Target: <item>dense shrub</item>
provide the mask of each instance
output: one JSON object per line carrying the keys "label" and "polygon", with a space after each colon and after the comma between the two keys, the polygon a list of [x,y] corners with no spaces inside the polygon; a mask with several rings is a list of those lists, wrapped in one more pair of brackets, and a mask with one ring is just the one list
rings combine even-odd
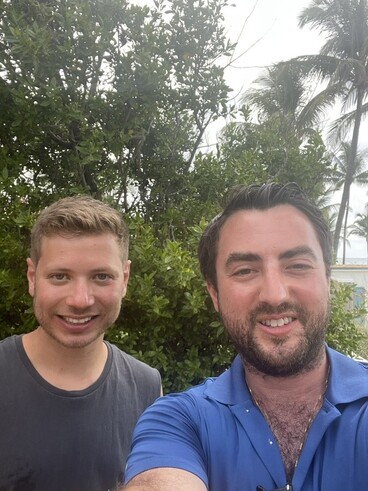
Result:
{"label": "dense shrub", "polygon": [[353,306],[352,303],[354,289],[354,285],[332,281],[331,284],[331,314],[327,336],[327,342],[332,348],[349,355],[356,353],[359,343],[362,338],[362,333],[358,326],[358,322],[360,318],[368,313],[366,306]]}
{"label": "dense shrub", "polygon": [[[193,227],[188,235],[189,239],[185,242],[167,240],[162,243],[158,241],[151,226],[136,218],[130,224],[132,234],[131,253],[132,267],[127,296],[123,303],[123,309],[115,326],[108,331],[108,338],[125,350],[159,369],[162,375],[165,392],[181,390],[208,377],[217,375],[229,366],[235,354],[234,350],[215,311],[200,275],[196,253],[196,247],[202,227]],[[27,254],[25,244],[28,234],[24,229],[29,218],[24,217],[23,222],[20,217],[14,225],[19,232],[18,240],[11,238],[14,234],[0,236],[0,257],[6,258],[5,267],[0,268],[0,339],[12,334],[29,331],[35,324],[31,308],[31,299],[27,292],[25,258]],[[352,298],[353,286],[331,282],[331,301],[332,311],[328,333],[328,342],[331,347],[348,354],[355,352],[361,336],[356,324],[357,319],[365,313],[364,308],[358,307],[347,310],[347,305]]]}
{"label": "dense shrub", "polygon": [[193,242],[185,244],[168,240],[162,246],[154,236],[151,227],[138,222],[132,227],[133,235],[131,250],[132,268],[127,297],[124,302],[121,317],[116,327],[109,332],[109,338],[127,351],[159,369],[162,375],[165,391],[179,390],[201,381],[207,376],[216,375],[228,367],[234,355],[233,349],[213,308],[204,283],[199,273],[198,262],[194,253],[196,238],[199,229],[193,229]]}

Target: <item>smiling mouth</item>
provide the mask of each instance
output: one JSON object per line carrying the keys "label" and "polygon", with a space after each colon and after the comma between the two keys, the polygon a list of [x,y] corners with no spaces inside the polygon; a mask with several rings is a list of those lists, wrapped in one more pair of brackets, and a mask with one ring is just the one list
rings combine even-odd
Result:
{"label": "smiling mouth", "polygon": [[276,319],[269,319],[262,321],[260,321],[260,323],[268,327],[281,327],[287,325],[293,321],[293,318],[291,317],[282,317],[284,318]]}
{"label": "smiling mouth", "polygon": [[90,316],[82,318],[75,318],[63,316],[61,316],[63,320],[69,323],[69,324],[78,325],[82,325],[86,324],[93,319],[94,316]]}

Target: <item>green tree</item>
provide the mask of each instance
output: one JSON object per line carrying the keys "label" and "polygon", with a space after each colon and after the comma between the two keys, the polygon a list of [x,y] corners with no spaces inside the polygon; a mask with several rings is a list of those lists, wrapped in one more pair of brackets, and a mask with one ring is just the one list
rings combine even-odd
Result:
{"label": "green tree", "polygon": [[152,8],[138,6],[125,0],[52,0],[45,2],[34,0],[5,0],[0,3],[0,205],[2,213],[0,235],[0,289],[5,306],[0,315],[4,332],[18,332],[30,323],[21,312],[30,307],[24,273],[30,226],[37,212],[59,196],[86,193],[105,199],[127,213],[144,216],[146,221],[154,223],[162,241],[166,240],[176,219],[183,232],[186,228],[176,211],[186,195],[186,185],[193,166],[193,157],[206,125],[224,111],[228,89],[223,78],[223,61],[231,48],[225,37],[222,22],[222,12],[227,0],[176,0],[164,2],[157,1]]}
{"label": "green tree", "polygon": [[281,133],[286,140],[292,135],[302,138],[313,134],[313,128],[311,124],[300,117],[304,107],[310,97],[311,91],[310,86],[304,80],[303,72],[299,66],[295,64],[280,62],[267,69],[255,82],[258,86],[247,91],[244,95],[243,102],[251,107],[252,111],[256,111],[259,121],[264,122],[272,120],[278,121]]}
{"label": "green tree", "polygon": [[368,93],[368,6],[366,0],[314,0],[310,5],[302,11],[299,17],[301,27],[308,25],[320,31],[324,36],[326,40],[319,54],[299,57],[290,62],[297,65],[309,76],[314,75],[321,81],[328,83],[319,93],[306,104],[300,116],[301,120],[317,121],[319,116],[331,105],[338,101],[342,102],[343,115],[337,120],[332,130],[341,135],[352,126],[351,149],[346,171],[346,179],[343,186],[341,204],[337,218],[334,236],[334,249],[337,253],[344,216],[347,206],[354,168],[354,164],[358,149],[359,134],[362,117],[368,110],[368,105],[366,101]]}
{"label": "green tree", "polygon": [[358,326],[358,320],[368,313],[366,305],[356,306],[350,306],[353,298],[354,285],[342,283],[335,281],[331,281],[331,314],[327,334],[327,342],[333,348],[341,352],[351,356],[355,354],[360,342],[363,337],[361,330]]}
{"label": "green tree", "polygon": [[197,147],[209,122],[225,111],[228,90],[223,77],[224,68],[220,61],[230,54],[231,47],[224,34],[222,9],[227,5],[227,0],[180,0],[156,1],[152,8],[138,6],[125,0],[73,0],[40,2],[35,0],[4,0],[0,5],[0,92],[2,96],[0,115],[0,147],[7,158],[4,164],[14,183],[22,173],[31,186],[43,189],[45,195],[53,193],[66,194],[79,191],[92,194],[97,197],[108,196],[127,210],[134,208],[151,219],[162,215],[169,205],[181,198]]}
{"label": "green tree", "polygon": [[223,134],[219,150],[221,158],[230,166],[235,164],[247,170],[249,179],[245,183],[272,181],[279,182],[286,182],[293,181],[298,183],[311,198],[316,199],[324,193],[324,183],[329,174],[331,162],[321,137],[317,132],[313,132],[303,141],[298,134],[290,132],[287,137],[284,131],[284,127],[280,126],[280,119],[272,117],[258,124],[252,122],[249,109],[243,108],[241,120],[227,125]]}

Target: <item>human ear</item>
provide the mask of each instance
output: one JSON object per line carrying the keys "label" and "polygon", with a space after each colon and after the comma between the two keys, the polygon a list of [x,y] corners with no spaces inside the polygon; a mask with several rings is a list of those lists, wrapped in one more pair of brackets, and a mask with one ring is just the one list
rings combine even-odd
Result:
{"label": "human ear", "polygon": [[128,283],[130,274],[130,270],[131,262],[130,260],[126,260],[123,266],[123,285],[122,298],[124,298],[126,294],[127,290]]}
{"label": "human ear", "polygon": [[209,281],[207,281],[207,289],[211,297],[214,307],[217,312],[219,311],[218,292],[216,287]]}
{"label": "human ear", "polygon": [[36,268],[31,258],[27,258],[27,272],[28,286],[28,290],[29,294],[33,297],[34,296],[35,288],[35,274]]}

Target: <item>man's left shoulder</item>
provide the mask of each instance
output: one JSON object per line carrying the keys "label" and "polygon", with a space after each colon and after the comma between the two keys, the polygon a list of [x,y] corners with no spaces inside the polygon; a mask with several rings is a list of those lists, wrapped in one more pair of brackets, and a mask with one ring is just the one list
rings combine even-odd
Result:
{"label": "man's left shoulder", "polygon": [[130,372],[130,373],[136,377],[138,376],[143,378],[147,377],[155,379],[160,383],[160,375],[157,369],[150,366],[146,363],[125,352],[115,345],[109,343],[112,353],[113,358],[113,362],[117,367],[118,369]]}

